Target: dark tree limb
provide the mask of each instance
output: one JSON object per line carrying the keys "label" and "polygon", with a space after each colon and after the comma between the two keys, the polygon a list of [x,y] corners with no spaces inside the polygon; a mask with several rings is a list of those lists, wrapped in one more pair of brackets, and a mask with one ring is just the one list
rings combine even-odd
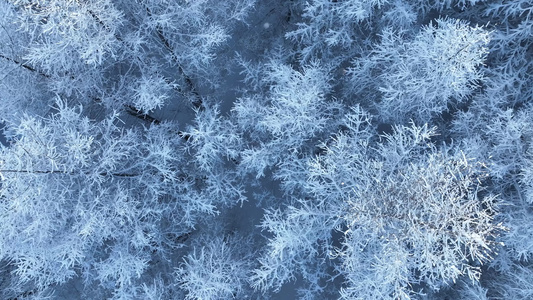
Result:
{"label": "dark tree limb", "polygon": [[[0,173],[13,173],[34,174],[57,174],[76,175],[76,173],[70,172],[65,172],[57,170],[24,170],[4,169],[0,169]],[[104,172],[97,174],[100,176],[126,177],[135,177],[140,176],[140,174],[132,173],[113,173]]]}
{"label": "dark tree limb", "polygon": [[29,65],[21,62],[17,60],[4,55],[0,54],[0,58],[16,64],[27,70],[35,73],[46,78],[50,78],[51,77],[50,75],[40,71]]}
{"label": "dark tree limb", "polygon": [[[160,26],[156,26],[156,34],[159,39],[170,54],[172,59],[176,64],[178,68],[178,71],[183,78],[190,92],[194,95],[195,99],[192,103],[196,108],[202,108],[203,104],[202,100],[191,78],[186,73],[174,50],[171,45],[169,40],[165,36]],[[145,7],[148,16],[151,17],[153,12],[147,7]]]}
{"label": "dark tree limb", "polygon": [[126,111],[129,115],[157,125],[158,125],[162,122],[161,121],[149,115],[138,109],[132,105],[125,105]]}

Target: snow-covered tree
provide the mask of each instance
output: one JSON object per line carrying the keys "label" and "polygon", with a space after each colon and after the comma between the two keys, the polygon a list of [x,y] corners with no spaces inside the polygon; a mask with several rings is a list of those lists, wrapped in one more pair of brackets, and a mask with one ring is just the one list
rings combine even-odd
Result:
{"label": "snow-covered tree", "polygon": [[305,152],[304,148],[308,142],[314,140],[330,128],[334,128],[337,123],[331,119],[342,107],[333,99],[328,99],[328,95],[331,91],[330,76],[328,70],[317,63],[306,66],[302,71],[298,71],[286,65],[274,61],[264,67],[266,73],[260,84],[269,88],[266,96],[254,95],[241,98],[234,105],[235,122],[249,146],[241,152],[241,166],[248,172],[256,173],[257,177],[263,176],[266,169],[270,168],[279,162],[285,154]]}
{"label": "snow-covered tree", "polygon": [[246,246],[246,240],[228,236],[217,236],[206,239],[204,238],[199,248],[194,248],[192,252],[184,258],[182,263],[175,273],[179,287],[187,292],[185,299],[189,300],[198,299],[244,299],[250,296],[247,292],[247,282],[250,270],[250,264],[251,248]]}
{"label": "snow-covered tree", "polygon": [[296,24],[297,28],[290,32],[286,33],[286,37],[295,41],[301,48],[300,52],[303,60],[307,62],[318,57],[322,57],[332,58],[338,55],[344,55],[344,52],[352,52],[356,48],[355,43],[364,39],[363,29],[364,25],[362,23],[375,13],[373,12],[381,7],[388,1],[376,0],[359,0],[341,1],[319,0],[313,0],[311,1],[299,1],[298,9],[301,10],[301,16],[302,20]]}
{"label": "snow-covered tree", "polygon": [[490,50],[491,54],[489,58],[493,60],[493,67],[490,71],[496,82],[500,84],[499,88],[503,90],[513,103],[518,104],[525,103],[533,99],[533,64],[530,50],[533,45],[533,40],[530,33],[533,29],[533,2],[530,0],[522,0],[520,1],[497,1],[489,4],[484,12],[490,19],[494,25],[493,41],[490,46]]}
{"label": "snow-covered tree", "polygon": [[[298,267],[313,262],[317,254],[339,258],[338,271],[345,281],[341,294],[343,299],[366,298],[386,299],[407,298],[415,292],[414,285],[435,290],[465,275],[472,280],[479,280],[480,265],[491,260],[497,236],[504,226],[494,220],[498,200],[493,196],[483,193],[480,183],[485,175],[481,163],[470,160],[455,148],[444,146],[439,149],[429,141],[435,133],[426,126],[395,127],[393,134],[382,136],[383,142],[371,141],[368,116],[357,107],[347,120],[348,131],[337,135],[331,143],[324,146],[324,153],[308,160],[306,178],[299,179],[303,193],[294,207],[289,207],[286,214],[268,212],[263,226],[274,235],[269,241],[269,249],[254,277],[259,288],[278,288],[306,268]],[[336,249],[327,245],[336,229],[342,233],[342,246]]]}
{"label": "snow-covered tree", "polygon": [[61,284],[77,276],[83,277],[89,283],[97,279],[105,287],[115,291],[115,297],[135,296],[140,286],[138,281],[153,257],[164,256],[180,246],[180,237],[190,232],[199,215],[214,213],[216,202],[222,199],[213,199],[199,187],[195,172],[185,166],[185,150],[180,144],[182,140],[173,129],[174,124],[162,124],[141,130],[118,128],[119,120],[115,115],[98,122],[83,117],[81,108],[68,108],[63,101],[58,100],[56,113],[47,118],[23,117],[18,124],[9,128],[10,146],[2,146],[0,202],[3,227],[0,232],[0,258],[14,267],[13,274],[21,283],[33,283],[37,289],[44,289],[55,284]]}
{"label": "snow-covered tree", "polygon": [[212,199],[212,205],[221,204],[225,205],[229,207],[246,200],[242,179],[238,177],[236,169],[236,160],[241,146],[241,142],[232,124],[221,116],[217,105],[211,106],[207,103],[203,108],[196,110],[196,115],[193,124],[187,127],[186,131],[179,134],[186,139],[185,151],[191,156],[188,162],[191,170],[195,170],[195,176],[202,180],[196,180],[199,186],[202,194],[205,199]]}
{"label": "snow-covered tree", "polygon": [[[210,67],[216,57],[216,52],[228,38],[228,34],[236,24],[243,21],[254,4],[253,0],[233,1],[229,3],[214,1],[182,1],[170,4],[166,1],[133,1],[92,0],[88,1],[52,0],[43,1],[9,0],[16,14],[10,17],[9,22],[17,21],[22,32],[29,38],[23,46],[18,48],[17,56],[24,56],[24,64],[47,78],[48,88],[64,96],[73,97],[84,103],[102,103],[114,110],[124,109],[124,105],[139,105],[138,109],[145,112],[162,106],[169,97],[162,91],[174,90],[173,99],[186,99],[185,103],[199,101],[198,91],[200,86],[211,87],[217,79],[218,69]],[[159,87],[163,90],[154,96],[153,89]],[[146,89],[146,84],[153,84],[152,91]],[[151,103],[146,97],[153,96]]]}
{"label": "snow-covered tree", "polygon": [[412,39],[389,28],[384,29],[381,35],[381,41],[370,55],[353,60],[354,67],[349,70],[354,91],[365,96],[370,101],[375,102],[376,109],[385,121],[402,122],[411,119],[425,122],[447,110],[449,105],[464,102],[480,85],[484,79],[480,66],[484,63],[487,52],[487,44],[489,40],[489,33],[480,26],[473,27],[462,21],[449,19],[439,19],[422,28]]}
{"label": "snow-covered tree", "polygon": [[48,80],[48,76],[24,59],[24,52],[20,49],[24,49],[30,40],[30,35],[21,33],[18,26],[14,22],[18,16],[14,6],[4,1],[0,1],[0,98],[2,105],[0,108],[0,118],[5,121],[12,121],[16,115],[23,111],[31,112],[33,114],[43,114],[47,112],[49,103],[45,103],[41,100],[43,95],[51,95],[50,91],[46,91],[43,87]]}

